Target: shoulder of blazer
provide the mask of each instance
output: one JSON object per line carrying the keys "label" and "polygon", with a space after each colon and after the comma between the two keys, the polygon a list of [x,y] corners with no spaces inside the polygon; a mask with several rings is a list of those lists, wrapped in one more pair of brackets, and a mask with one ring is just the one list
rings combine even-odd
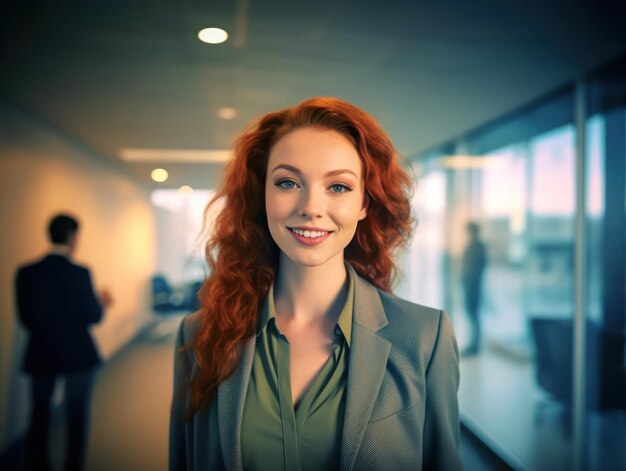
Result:
{"label": "shoulder of blazer", "polygon": [[199,329],[201,325],[200,311],[196,311],[185,316],[182,321],[183,325],[182,327],[183,341],[182,347],[184,347],[187,353],[190,364],[193,364],[195,361],[192,348],[193,340]]}
{"label": "shoulder of blazer", "polygon": [[84,275],[90,273],[90,271],[89,267],[75,263],[71,260],[66,258],[64,266],[68,267],[68,268],[73,270]]}
{"label": "shoulder of blazer", "polygon": [[419,349],[423,351],[431,351],[436,342],[446,314],[442,311],[411,302],[378,288],[360,275],[349,263],[347,268],[352,271],[355,276],[355,308],[360,312],[355,312],[355,322],[366,326],[390,342],[397,348],[415,350],[416,337],[419,341]]}
{"label": "shoulder of blazer", "polygon": [[27,262],[19,266],[16,273],[21,274],[29,273],[35,271],[36,271],[47,264],[49,256],[44,257],[33,261]]}
{"label": "shoulder of blazer", "polygon": [[422,354],[427,354],[428,359],[436,344],[445,315],[443,311],[414,303],[383,291],[379,290],[380,299],[389,323],[378,334],[390,341],[397,349],[406,350],[415,350],[416,346]]}
{"label": "shoulder of blazer", "polygon": [[380,290],[378,290],[386,315],[391,323],[393,319],[397,322],[404,322],[421,326],[434,324],[435,329],[438,325],[442,312],[441,310],[415,303],[399,297],[393,294]]}
{"label": "shoulder of blazer", "polygon": [[29,264],[23,265],[20,269],[20,271],[36,271],[61,270],[65,272],[84,275],[89,273],[89,267],[74,263],[73,261],[62,255],[48,254],[48,255],[39,260]]}

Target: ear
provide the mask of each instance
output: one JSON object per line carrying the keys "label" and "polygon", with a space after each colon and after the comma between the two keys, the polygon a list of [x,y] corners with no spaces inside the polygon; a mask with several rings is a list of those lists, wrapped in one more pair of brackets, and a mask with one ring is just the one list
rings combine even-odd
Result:
{"label": "ear", "polygon": [[367,211],[369,204],[369,196],[365,193],[363,200],[363,205],[359,214],[359,218],[358,219],[359,221],[364,219],[367,215]]}

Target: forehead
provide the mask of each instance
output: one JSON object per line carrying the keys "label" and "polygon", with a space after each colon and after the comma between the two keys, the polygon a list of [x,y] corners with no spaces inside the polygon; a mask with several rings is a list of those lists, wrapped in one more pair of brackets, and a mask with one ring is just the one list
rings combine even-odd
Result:
{"label": "forehead", "polygon": [[361,175],[361,160],[353,143],[338,131],[315,128],[301,128],[293,131],[282,137],[271,149],[268,164],[269,173],[279,164],[289,164],[305,172],[325,172],[343,168],[351,170],[357,174]]}

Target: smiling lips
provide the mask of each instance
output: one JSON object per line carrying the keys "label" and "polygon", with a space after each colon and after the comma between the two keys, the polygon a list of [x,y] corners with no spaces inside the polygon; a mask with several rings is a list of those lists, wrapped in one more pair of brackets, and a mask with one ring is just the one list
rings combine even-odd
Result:
{"label": "smiling lips", "polygon": [[317,245],[324,241],[332,232],[317,228],[301,227],[303,228],[293,228],[289,227],[288,229],[294,238],[300,243],[308,246]]}

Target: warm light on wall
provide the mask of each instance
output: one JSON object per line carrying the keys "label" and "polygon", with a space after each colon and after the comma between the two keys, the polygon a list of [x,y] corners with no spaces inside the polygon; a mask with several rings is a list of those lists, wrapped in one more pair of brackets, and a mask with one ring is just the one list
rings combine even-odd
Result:
{"label": "warm light on wall", "polygon": [[168,173],[165,169],[159,168],[155,168],[151,173],[151,177],[154,181],[159,182],[165,182],[168,178],[169,174]]}
{"label": "warm light on wall", "polygon": [[228,34],[225,30],[218,28],[206,28],[201,30],[198,34],[198,38],[202,41],[206,43],[213,44],[219,44],[225,42],[228,38]]}

